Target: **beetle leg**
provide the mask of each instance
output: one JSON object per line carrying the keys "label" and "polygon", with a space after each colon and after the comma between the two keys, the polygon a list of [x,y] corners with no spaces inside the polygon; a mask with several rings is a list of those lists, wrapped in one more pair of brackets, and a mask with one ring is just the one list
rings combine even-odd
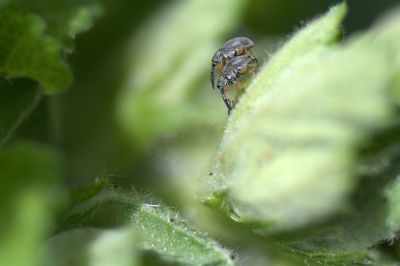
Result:
{"label": "beetle leg", "polygon": [[225,88],[220,89],[221,95],[224,102],[228,109],[228,113],[229,115],[232,109],[232,104],[231,100],[226,97],[225,92],[228,88],[228,86],[223,87]]}

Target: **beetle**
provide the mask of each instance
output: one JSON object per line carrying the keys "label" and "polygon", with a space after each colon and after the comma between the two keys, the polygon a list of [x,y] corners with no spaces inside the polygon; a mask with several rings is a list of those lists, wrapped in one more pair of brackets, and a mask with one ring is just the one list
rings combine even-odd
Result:
{"label": "beetle", "polygon": [[212,61],[210,76],[212,87],[214,90],[215,86],[215,71],[220,69],[224,67],[224,65],[235,57],[245,54],[250,53],[250,48],[254,46],[254,42],[246,37],[236,37],[227,41],[220,47],[218,49],[214,54],[211,61]]}
{"label": "beetle", "polygon": [[225,65],[220,74],[217,81],[217,87],[221,93],[224,102],[228,109],[228,113],[229,115],[234,106],[234,102],[229,99],[225,94],[225,93],[229,88],[230,85],[235,84],[237,90],[238,90],[240,82],[237,82],[239,78],[244,75],[250,73],[254,71],[258,68],[258,61],[254,56],[250,55],[242,55],[233,58],[230,62]]}

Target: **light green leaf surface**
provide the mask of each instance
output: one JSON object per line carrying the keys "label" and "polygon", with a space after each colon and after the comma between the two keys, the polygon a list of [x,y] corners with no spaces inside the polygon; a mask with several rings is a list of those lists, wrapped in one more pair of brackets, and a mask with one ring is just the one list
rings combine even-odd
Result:
{"label": "light green leaf surface", "polygon": [[4,81],[0,81],[0,146],[2,146],[12,134],[13,132],[30,113],[37,104],[40,98],[41,93],[36,84],[25,80]]}
{"label": "light green leaf surface", "polygon": [[51,229],[52,219],[52,213],[54,205],[62,200],[63,196],[57,187],[59,178],[59,162],[51,151],[38,145],[27,143],[16,143],[6,147],[0,151],[0,201],[6,204],[0,204],[0,212],[1,216],[0,221],[0,265],[13,265],[24,266],[43,265],[42,257],[43,253],[39,249],[40,244]]}
{"label": "light green leaf surface", "polygon": [[283,46],[261,69],[262,74],[257,75],[250,87],[246,91],[246,97],[241,98],[239,102],[235,107],[235,110],[229,118],[229,122],[226,126],[226,130],[232,133],[224,135],[223,144],[227,141],[229,137],[233,136],[235,131],[242,127],[247,123],[246,114],[250,113],[254,110],[254,106],[266,95],[266,92],[279,89],[279,82],[290,77],[292,65],[296,63],[296,60],[300,59],[317,49],[320,49],[327,46],[334,46],[342,33],[342,30],[340,25],[347,11],[347,7],[345,3],[332,7],[327,14],[310,22],[302,29],[293,35]]}
{"label": "light green leaf surface", "polygon": [[[219,164],[213,174],[227,176],[228,191],[234,202],[240,206],[234,212],[244,220],[259,220],[274,229],[286,229],[299,227],[324,217],[342,208],[348,194],[353,188],[356,180],[351,165],[354,161],[355,149],[361,140],[367,136],[368,130],[378,127],[391,116],[390,107],[386,100],[384,90],[390,78],[390,66],[383,55],[373,54],[374,49],[365,49],[356,44],[356,48],[350,48],[343,52],[316,52],[291,68],[295,74],[285,83],[281,83],[279,92],[271,92],[271,101],[265,103],[264,108],[260,108],[257,113],[249,117],[251,126],[245,128],[223,148],[219,154]],[[363,65],[376,65],[367,75],[371,79],[354,79],[366,71],[361,69]],[[356,62],[347,67],[341,63],[346,62],[346,58],[357,58]],[[349,90],[347,81],[352,84]],[[357,101],[362,95],[363,101]],[[342,69],[343,73],[336,70]]]}
{"label": "light green leaf surface", "polygon": [[125,266],[136,266],[141,265],[137,248],[138,241],[138,237],[131,228],[111,229],[79,228],[64,232],[53,237],[46,242],[46,248],[49,252],[50,256],[49,265],[60,266],[74,265],[75,266],[108,266],[112,265]]}
{"label": "light green leaf surface", "polygon": [[[163,136],[175,134],[180,130],[190,130],[197,126],[203,128],[221,121],[223,113],[218,114],[214,109],[221,104],[215,105],[206,98],[212,95],[214,100],[220,97],[216,90],[213,94],[207,77],[211,66],[211,57],[220,44],[222,37],[234,29],[241,11],[245,5],[246,1],[240,0],[222,0],[218,1],[206,0],[181,1],[169,6],[144,26],[133,42],[131,51],[132,65],[128,74],[128,78],[121,96],[118,108],[118,115],[122,125],[135,142],[143,147],[147,147]],[[207,92],[206,96],[197,92],[201,89]]]}
{"label": "light green leaf surface", "polygon": [[[400,141],[394,137],[390,142],[373,151],[363,150],[364,158],[359,170],[362,180],[352,198],[352,207],[348,212],[337,217],[331,221],[323,225],[311,227],[307,229],[274,236],[273,239],[285,250],[308,257],[312,261],[333,265],[393,265],[382,263],[384,255],[372,248],[383,241],[391,242],[396,236],[396,232],[400,229],[398,206],[399,187],[397,177],[400,172],[400,154],[398,149]],[[395,132],[400,133],[398,126],[387,132],[377,134],[370,143],[377,143],[384,138],[388,139],[388,134]]]}
{"label": "light green leaf surface", "polygon": [[[248,91],[241,99],[228,124],[217,157],[217,163],[210,180],[213,194],[208,200],[210,204],[226,204],[224,197],[228,199],[228,205],[234,204],[234,210],[229,210],[230,206],[224,206],[237,220],[261,222],[263,226],[269,225],[271,229],[285,229],[299,227],[318,217],[325,215],[342,204],[338,201],[349,188],[351,180],[346,181],[346,176],[336,179],[337,169],[329,167],[328,163],[338,155],[342,161],[341,166],[344,167],[349,157],[340,148],[352,132],[342,128],[333,121],[328,121],[323,117],[341,107],[342,96],[347,90],[345,86],[342,90],[333,90],[328,87],[330,81],[317,77],[313,71],[319,68],[324,61],[334,58],[324,47],[335,39],[338,33],[338,26],[343,17],[345,6],[341,5],[334,8],[323,17],[318,19],[296,34],[260,72],[254,82],[249,86]],[[242,126],[232,130],[236,123],[234,118],[240,113],[240,105],[252,99],[257,99],[252,114],[243,114],[241,120],[247,120]],[[314,201],[315,193],[328,184],[332,191],[323,193],[329,201]],[[314,173],[331,173],[332,177],[326,176],[327,183],[317,176],[311,182]],[[254,90],[261,95],[264,83],[266,85],[262,103],[260,98],[251,97]],[[324,98],[329,105],[330,110],[324,110]],[[335,65],[330,68],[336,73]],[[328,153],[324,148],[334,150]],[[315,186],[308,186],[316,180]],[[307,103],[314,99],[316,103]],[[337,135],[337,140],[331,139]],[[348,112],[352,110],[342,110]]]}
{"label": "light green leaf surface", "polygon": [[[227,126],[220,149],[216,157],[217,162],[209,182],[211,193],[206,202],[223,210],[236,221],[252,225],[258,233],[271,236],[283,248],[302,256],[306,256],[308,261],[326,265],[381,265],[379,253],[370,248],[382,241],[393,238],[399,229],[396,181],[392,181],[398,173],[398,155],[395,148],[400,135],[394,125],[398,119],[394,106],[394,101],[389,98],[395,77],[400,68],[398,39],[400,27],[400,16],[393,20],[362,35],[352,38],[344,44],[333,47],[316,46],[303,56],[293,57],[279,57],[292,42],[307,43],[305,39],[297,37],[308,29],[302,30],[289,41],[276,56],[276,60],[290,63],[270,76],[269,64],[263,68],[248,89],[248,93],[242,97]],[[360,148],[370,143],[379,143],[388,136],[392,136],[394,148],[381,144],[367,157]],[[307,27],[313,27],[333,14],[335,9]],[[271,68],[282,62],[270,61]],[[254,89],[259,98],[250,98]],[[377,131],[387,132],[375,137]],[[314,34],[322,34],[323,27]],[[240,108],[247,104],[248,110]]]}

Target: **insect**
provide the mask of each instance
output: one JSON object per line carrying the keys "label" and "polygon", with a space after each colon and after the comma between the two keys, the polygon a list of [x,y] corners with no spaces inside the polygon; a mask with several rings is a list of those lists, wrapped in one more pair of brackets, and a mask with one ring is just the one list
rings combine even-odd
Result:
{"label": "insect", "polygon": [[250,55],[242,55],[240,56],[234,57],[231,61],[224,66],[218,78],[217,83],[217,87],[220,91],[224,102],[228,109],[228,113],[229,115],[234,106],[234,102],[227,98],[225,94],[230,85],[234,84],[238,92],[240,85],[240,81],[237,80],[245,74],[250,73],[254,71],[258,68],[258,61],[254,56]]}
{"label": "insect", "polygon": [[210,74],[211,83],[214,90],[215,86],[215,76],[214,74],[216,70],[221,70],[225,64],[233,58],[237,56],[242,55],[248,53],[250,48],[254,46],[254,42],[246,37],[235,37],[225,42],[215,53],[212,58],[212,64]]}

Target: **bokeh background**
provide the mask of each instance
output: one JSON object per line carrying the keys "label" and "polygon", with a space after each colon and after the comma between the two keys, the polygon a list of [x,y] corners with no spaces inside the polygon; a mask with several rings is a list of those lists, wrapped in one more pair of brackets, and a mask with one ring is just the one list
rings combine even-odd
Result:
{"label": "bokeh background", "polygon": [[[254,51],[260,62],[264,63],[287,38],[303,24],[327,10],[338,1],[322,1],[318,0],[298,1],[281,0],[217,1],[203,1],[211,3],[206,8],[202,1],[192,5],[184,3],[190,1],[171,1],[149,0],[145,1],[117,0],[104,0],[103,5],[103,15],[97,19],[92,28],[75,40],[70,53],[64,55],[74,74],[74,82],[66,92],[50,97],[44,97],[34,111],[14,134],[14,138],[26,138],[55,147],[63,158],[65,186],[76,187],[92,183],[95,178],[105,176],[115,183],[125,187],[132,186],[142,194],[150,193],[182,211],[186,217],[202,217],[197,213],[205,211],[196,202],[196,191],[209,172],[211,163],[219,144],[227,114],[218,92],[212,90],[209,81],[209,70],[212,54],[224,41],[234,36],[246,35],[256,42]],[[380,15],[400,3],[395,0],[348,0],[349,12],[343,26],[343,38],[368,28]],[[205,221],[196,221],[209,232],[216,233],[221,240],[224,236],[222,228],[214,228]],[[228,239],[228,245],[238,246]]]}

